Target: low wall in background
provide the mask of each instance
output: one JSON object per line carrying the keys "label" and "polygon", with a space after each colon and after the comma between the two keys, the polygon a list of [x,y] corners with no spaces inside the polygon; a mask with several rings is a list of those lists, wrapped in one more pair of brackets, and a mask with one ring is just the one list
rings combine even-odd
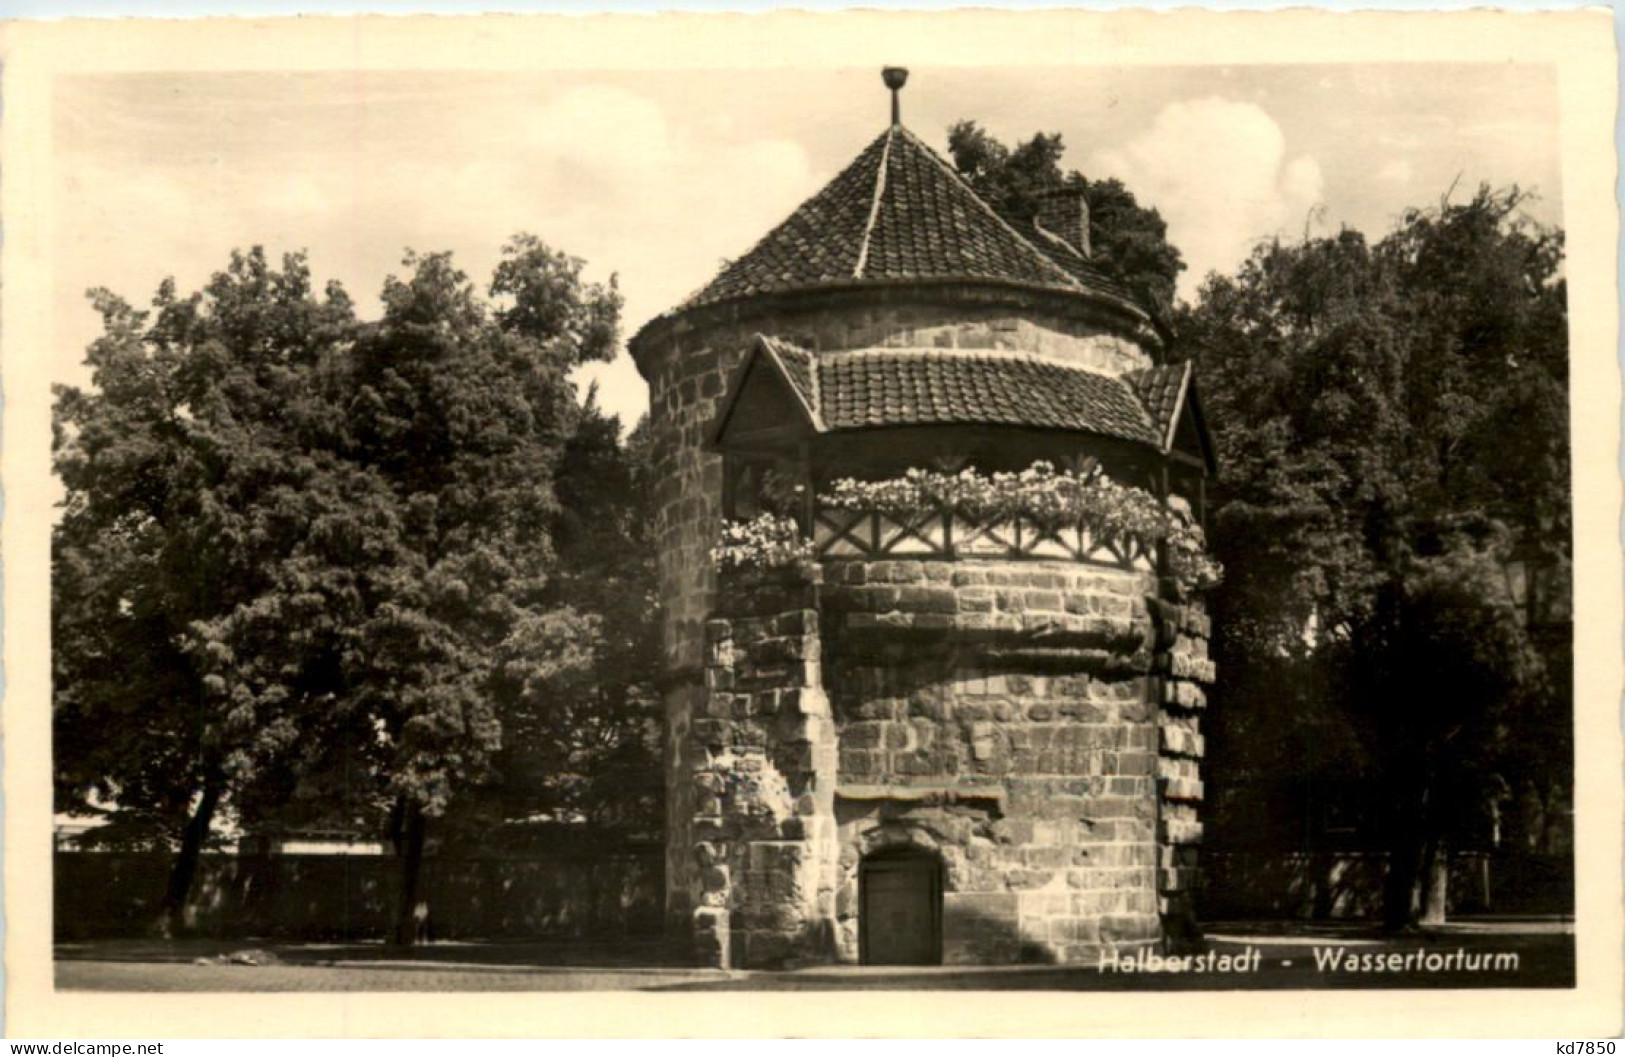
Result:
{"label": "low wall in background", "polygon": [[[420,888],[428,907],[427,934],[432,939],[558,938],[659,934],[662,921],[664,872],[661,848],[654,846],[608,852],[529,857],[426,857]],[[205,854],[202,858],[187,915],[199,933],[224,937],[276,937],[349,941],[382,938],[388,932],[396,905],[401,864],[394,856]],[[60,852],[54,855],[54,925],[57,940],[144,935],[156,919],[173,858],[166,853]]]}
{"label": "low wall in background", "polygon": [[[1204,878],[1199,910],[1201,921],[1272,919],[1380,919],[1388,857],[1382,852],[1334,851],[1315,853],[1294,853],[1203,849],[1201,862]],[[1452,857],[1449,897],[1449,913],[1572,915],[1575,909],[1572,864],[1561,856],[1509,856],[1468,853]]]}
{"label": "low wall in background", "polygon": [[[661,848],[652,846],[629,850],[537,857],[426,858],[421,887],[427,901],[429,938],[528,939],[659,935],[662,923],[664,872]],[[202,858],[188,916],[199,933],[227,938],[270,937],[354,941],[383,938],[391,926],[399,880],[399,862],[392,856],[314,855],[244,856],[208,853]],[[1200,920],[1379,919],[1386,859],[1382,853],[1341,852],[1317,854],[1222,851],[1203,851]],[[54,855],[54,925],[57,940],[141,936],[154,924],[173,858],[164,853],[61,851]],[[1574,890],[1570,863],[1561,857],[1461,855],[1452,864],[1451,913],[1573,914]]]}

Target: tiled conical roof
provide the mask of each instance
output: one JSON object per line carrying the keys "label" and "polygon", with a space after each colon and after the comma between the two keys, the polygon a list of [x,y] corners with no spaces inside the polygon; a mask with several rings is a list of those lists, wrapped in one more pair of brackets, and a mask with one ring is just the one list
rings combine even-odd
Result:
{"label": "tiled conical roof", "polygon": [[1147,410],[1159,435],[1166,442],[1170,438],[1174,419],[1181,405],[1192,370],[1189,360],[1177,363],[1160,365],[1129,372],[1123,378],[1133,389]]}
{"label": "tiled conical roof", "polygon": [[[1086,432],[1161,448],[1163,429],[1156,417],[1164,408],[1149,409],[1134,382],[1029,353],[922,348],[873,348],[816,355],[781,338],[758,334],[751,355],[771,362],[805,412],[808,426],[817,433],[899,426],[966,424],[1007,425]],[[717,419],[715,437],[721,439],[754,359],[745,361]],[[1156,399],[1163,402],[1162,388],[1152,388]]]}
{"label": "tiled conical roof", "polygon": [[882,426],[969,423],[1001,424],[1083,431],[1151,445],[1159,438],[1145,409],[1122,379],[1026,353],[929,349],[886,349],[882,348],[832,354],[816,358],[818,413],[828,429],[856,429]]}
{"label": "tiled conical roof", "polygon": [[756,295],[869,281],[952,280],[1015,283],[1086,294],[1104,294],[1121,301],[1127,296],[1079,257],[1075,267],[1064,267],[1053,248],[1037,246],[1041,231],[1025,234],[994,211],[945,160],[901,125],[894,125],[864,149],[846,169],[677,310],[683,310]]}

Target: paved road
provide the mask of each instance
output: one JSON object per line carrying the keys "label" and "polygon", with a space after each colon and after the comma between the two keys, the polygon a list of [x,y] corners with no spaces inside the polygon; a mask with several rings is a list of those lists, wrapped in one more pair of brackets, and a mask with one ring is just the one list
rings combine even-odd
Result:
{"label": "paved road", "polygon": [[489,967],[452,967],[429,964],[396,967],[379,965],[322,966],[291,964],[268,966],[206,966],[85,961],[57,962],[56,987],[61,990],[172,992],[503,992],[630,990],[660,989],[707,983],[707,976],[720,977],[719,971],[640,972],[562,969],[497,970]]}
{"label": "paved road", "polygon": [[[641,990],[645,991],[923,989],[1120,991],[1167,990],[1566,987],[1574,985],[1573,937],[1566,923],[1478,923],[1416,937],[1384,938],[1354,927],[1292,928],[1248,926],[1215,927],[1209,934],[1214,960],[1172,972],[1143,965],[1128,969],[1099,966],[905,969],[816,967],[784,972],[730,972],[684,968],[672,963],[669,951],[645,945],[437,944],[412,950],[409,960],[380,945],[281,944],[269,946],[279,965],[192,964],[194,960],[244,948],[215,941],[64,944],[59,947],[55,981],[59,990],[382,992]],[[1487,956],[1516,955],[1515,968],[1504,957],[1498,966]],[[1333,951],[1343,954],[1338,969],[1330,966]],[[1389,968],[1375,968],[1393,955],[1400,956]],[[1431,958],[1439,967],[1429,972],[1422,963]]]}

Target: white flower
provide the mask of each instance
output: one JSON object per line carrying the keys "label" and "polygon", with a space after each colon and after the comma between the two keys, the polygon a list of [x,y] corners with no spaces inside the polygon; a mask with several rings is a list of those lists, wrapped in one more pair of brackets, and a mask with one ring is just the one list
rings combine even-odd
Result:
{"label": "white flower", "polygon": [[724,524],[719,544],[711,552],[712,559],[722,568],[773,568],[797,564],[812,557],[813,549],[810,541],[804,538],[796,519],[765,513],[746,521],[732,521]]}
{"label": "white flower", "polygon": [[[1217,562],[1206,554],[1203,536],[1187,510],[1173,508],[1142,489],[1113,481],[1094,465],[1082,473],[1060,469],[1044,459],[1017,473],[997,472],[986,475],[969,466],[952,475],[913,467],[899,477],[881,481],[836,480],[817,500],[826,508],[873,513],[908,521],[949,509],[975,521],[993,522],[1024,518],[1052,525],[1070,523],[1096,538],[1137,538],[1146,544],[1163,543],[1171,574],[1183,587],[1200,589],[1217,583],[1222,573]],[[780,553],[758,539],[750,556],[752,562],[771,561]]]}

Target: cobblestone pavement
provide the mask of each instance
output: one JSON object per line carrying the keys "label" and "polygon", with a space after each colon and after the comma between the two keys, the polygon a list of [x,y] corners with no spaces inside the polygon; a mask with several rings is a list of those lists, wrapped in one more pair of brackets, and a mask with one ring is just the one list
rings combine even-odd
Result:
{"label": "cobblestone pavement", "polygon": [[[1209,932],[1210,950],[1240,968],[1224,971],[1199,965],[1173,971],[1145,966],[1126,971],[1093,965],[941,968],[814,967],[782,972],[734,972],[686,968],[672,962],[670,950],[650,944],[435,944],[410,950],[409,957],[378,944],[233,944],[222,941],[110,941],[58,945],[56,969],[57,989],[174,992],[420,992],[634,990],[644,991],[929,989],[1130,991],[1161,990],[1566,987],[1574,983],[1572,925],[1550,922],[1475,922],[1415,936],[1383,937],[1356,926],[1215,925]],[[1403,967],[1382,970],[1325,968],[1329,951],[1345,955],[1444,959],[1440,971]],[[1516,954],[1516,968],[1465,972],[1460,955]],[[276,965],[221,964],[216,956],[249,949],[271,951]]]}
{"label": "cobblestone pavement", "polygon": [[267,966],[197,966],[188,964],[81,961],[58,961],[56,969],[57,990],[181,992],[503,992],[667,989],[676,986],[719,982],[725,974],[715,970],[658,971],[547,969],[511,970],[426,964],[409,966],[367,965],[324,966],[291,964]]}

